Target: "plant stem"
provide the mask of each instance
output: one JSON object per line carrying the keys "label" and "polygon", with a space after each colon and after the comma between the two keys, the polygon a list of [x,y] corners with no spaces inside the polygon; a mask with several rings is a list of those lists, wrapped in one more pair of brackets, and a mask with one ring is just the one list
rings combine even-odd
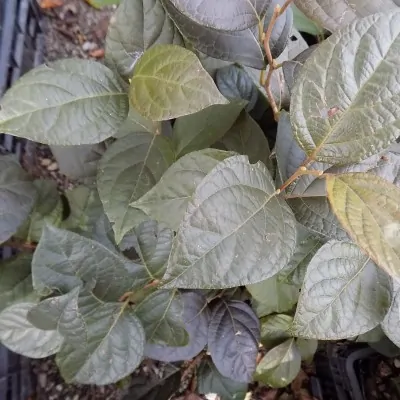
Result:
{"label": "plant stem", "polygon": [[288,186],[301,176],[306,175],[311,175],[315,176],[320,177],[323,175],[323,171],[315,170],[309,170],[304,166],[300,166],[289,179],[285,182],[284,182],[282,186],[278,189],[279,193],[286,189]]}
{"label": "plant stem", "polygon": [[24,251],[33,251],[37,248],[37,243],[32,242],[28,242],[22,241],[15,239],[12,238],[1,245]]}
{"label": "plant stem", "polygon": [[292,2],[294,0],[286,0],[283,6],[281,8],[278,4],[275,8],[266,32],[263,36],[263,44],[269,66],[269,68],[266,79],[264,85],[267,95],[270,104],[274,115],[275,120],[278,121],[279,117],[279,109],[274,98],[271,87],[271,81],[273,74],[273,72],[281,66],[277,64],[272,55],[270,45],[270,41],[273,29],[278,18],[285,12]]}

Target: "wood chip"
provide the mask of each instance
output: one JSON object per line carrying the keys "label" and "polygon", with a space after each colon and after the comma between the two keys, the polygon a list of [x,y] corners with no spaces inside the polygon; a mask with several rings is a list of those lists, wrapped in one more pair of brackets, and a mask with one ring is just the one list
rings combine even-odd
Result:
{"label": "wood chip", "polygon": [[54,8],[63,6],[64,3],[63,0],[41,0],[39,4],[42,9],[52,9]]}
{"label": "wood chip", "polygon": [[105,54],[105,50],[102,48],[100,49],[96,49],[90,52],[89,55],[94,58],[98,59],[103,58]]}

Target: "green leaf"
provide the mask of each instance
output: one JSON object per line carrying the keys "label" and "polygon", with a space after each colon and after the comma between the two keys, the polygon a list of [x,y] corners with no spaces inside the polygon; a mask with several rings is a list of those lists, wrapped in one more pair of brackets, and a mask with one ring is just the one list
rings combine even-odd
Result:
{"label": "green leaf", "polygon": [[137,111],[144,116],[154,121],[167,120],[194,113],[216,104],[227,104],[228,102],[218,91],[212,79],[204,69],[195,54],[190,51],[175,45],[156,45],[146,51],[136,64],[131,82],[130,95],[130,101]]}
{"label": "green leaf", "polygon": [[297,339],[296,340],[296,345],[301,355],[302,361],[304,361],[308,363],[312,362],[315,353],[318,347],[318,341],[314,339],[305,339],[299,338]]}
{"label": "green leaf", "polygon": [[[400,49],[400,12],[378,14],[356,21],[325,40],[313,53],[305,64],[293,90],[291,101],[291,116],[295,137],[308,156],[318,161],[334,164],[346,164],[360,161],[384,149],[400,135],[400,130],[397,126],[400,119],[400,105],[393,100],[397,94],[397,82],[391,78],[400,74],[400,66],[392,61],[397,55]],[[347,74],[351,64],[354,74]],[[379,38],[372,32],[379,32]],[[386,90],[376,90],[377,86]],[[371,40],[371,34],[375,39]]]}
{"label": "green leaf", "polygon": [[12,351],[27,357],[34,358],[41,358],[46,357],[58,352],[63,340],[62,336],[56,331],[45,331],[35,328],[27,319],[27,314],[34,305],[34,303],[17,303],[3,310],[0,314],[0,342]]}
{"label": "green leaf", "polygon": [[261,128],[247,112],[243,111],[233,125],[217,144],[219,148],[221,148],[239,153],[248,156],[250,163],[256,163],[260,161],[266,165],[271,172],[272,170],[272,163],[270,157],[270,150],[267,138]]}
{"label": "green leaf", "polygon": [[251,382],[253,374],[256,368],[256,361],[258,350],[260,335],[260,326],[258,318],[247,304],[241,301],[237,301],[233,300],[227,301],[221,299],[214,309],[212,314],[208,332],[208,350],[215,365],[219,372],[224,376],[238,382]]}
{"label": "green leaf", "polygon": [[308,33],[315,36],[321,35],[325,32],[321,25],[315,22],[309,18],[305,15],[292,3],[291,7],[293,14],[293,21],[294,25],[298,31]]}
{"label": "green leaf", "polygon": [[352,173],[327,177],[327,188],[329,200],[333,210],[344,228],[363,250],[382,268],[392,276],[400,276],[399,264],[400,260],[400,234],[399,207],[400,189],[386,180],[371,174],[361,173]]}
{"label": "green leaf", "polygon": [[32,255],[30,254],[23,253],[8,259],[0,261],[0,311],[17,302],[26,301],[28,302],[36,300],[37,296],[33,291],[32,282],[31,269]]}
{"label": "green leaf", "polygon": [[10,155],[0,155],[0,214],[1,218],[0,231],[0,243],[7,241],[18,229],[28,216],[36,198],[37,194],[35,187],[25,172],[21,167],[15,157]]}
{"label": "green leaf", "polygon": [[163,124],[170,124],[170,121],[156,122],[147,119],[142,116],[136,111],[131,107],[127,118],[116,134],[114,136],[115,138],[120,139],[128,135],[147,132],[154,135],[158,135],[162,134]]}
{"label": "green leaf", "polygon": [[389,277],[382,271],[352,242],[342,242],[331,240],[319,249],[311,261],[308,267],[298,303],[295,317],[293,330],[296,336],[325,340],[337,340],[355,336],[367,332],[379,324],[383,319],[390,304],[391,296],[391,282]]}
{"label": "green leaf", "polygon": [[84,384],[90,384],[103,385],[116,382],[129,375],[137,368],[142,360],[145,340],[145,335],[142,325],[127,302],[123,303],[103,303],[91,291],[85,290],[79,295],[78,307],[71,310],[71,319],[80,322],[80,336],[76,336],[76,327],[72,326],[63,331],[66,339],[64,344],[58,353],[56,359],[57,364],[64,379],[68,382],[74,382]]}
{"label": "green leaf", "polygon": [[[275,22],[272,30],[269,42],[271,53],[273,58],[276,58],[280,56],[287,46],[292,31],[293,21],[293,13],[291,8],[289,7]],[[276,6],[284,7],[285,0],[270,0],[267,8],[266,13],[264,20],[264,27],[263,31],[267,32],[272,16],[273,17]]]}
{"label": "green leaf", "polygon": [[392,303],[387,314],[386,315],[381,325],[384,332],[387,336],[396,346],[400,347],[400,290],[398,290],[394,293]]}
{"label": "green leaf", "polygon": [[35,68],[20,78],[4,96],[0,104],[0,131],[42,143],[56,145],[77,145],[98,143],[114,135],[127,116],[129,107],[128,97],[111,71],[99,62],[76,59],[65,59]]}
{"label": "green leaf", "polygon": [[152,188],[175,159],[169,139],[158,135],[152,135],[148,133],[137,133],[118,140],[109,147],[100,161],[97,182],[99,194],[104,207],[105,212],[113,226],[116,242],[119,243],[127,232],[149,218],[141,211],[130,207],[130,203],[139,198]]}
{"label": "green leaf", "polygon": [[241,112],[244,106],[244,102],[235,102],[223,105],[214,105],[194,114],[188,115],[177,119],[174,125],[173,132],[173,141],[176,153],[180,157],[190,152],[209,147],[218,140],[223,137],[225,133],[229,130]]}
{"label": "green leaf", "polygon": [[74,233],[52,227],[46,225],[41,239],[34,254],[32,265],[33,284],[35,289],[38,293],[45,294],[55,291],[62,293],[67,293],[86,282],[95,281],[95,287],[93,291],[97,298],[104,301],[116,301],[124,294],[143,285],[150,280],[144,267],[134,263],[113,252],[99,243]]}
{"label": "green leaf", "polygon": [[278,275],[278,281],[301,286],[304,280],[305,273],[309,263],[317,251],[323,244],[319,238],[311,234],[304,228],[300,227],[297,237],[298,241],[294,255],[288,264],[282,269]]}
{"label": "green leaf", "polygon": [[234,155],[234,153],[211,149],[206,149],[187,154],[174,163],[164,174],[158,183],[143,196],[131,204],[131,206],[139,209],[146,213],[152,219],[166,223],[172,230],[177,230],[186,210],[188,203],[195,191],[197,187],[204,178],[219,162],[230,156]]}
{"label": "green leaf", "polygon": [[120,3],[120,0],[85,0],[93,7],[99,9],[106,6],[111,5],[115,5]]}
{"label": "green leaf", "polygon": [[134,229],[136,237],[135,243],[133,245],[151,279],[159,279],[164,275],[168,259],[171,251],[173,238],[173,231],[164,225],[160,224],[155,221],[147,221],[144,222]]}
{"label": "green leaf", "polygon": [[258,24],[243,30],[237,31],[231,31],[217,30],[207,26],[197,23],[179,11],[173,4],[171,0],[162,0],[164,7],[184,37],[193,45],[195,49],[216,59],[235,62],[250,66],[254,68],[261,69],[265,67],[264,55],[259,40]]}
{"label": "green leaf", "polygon": [[164,288],[178,287],[183,288],[224,288],[251,284],[271,277],[284,267],[293,253],[296,241],[296,233],[294,217],[289,208],[276,194],[272,179],[267,169],[262,163],[250,164],[246,156],[233,156],[219,163],[202,181],[189,202],[188,207],[174,242],[164,279],[165,283]]}
{"label": "green leaf", "polygon": [[291,337],[290,333],[290,329],[293,322],[293,317],[288,315],[282,314],[274,314],[263,318],[260,320],[261,326],[261,342],[267,349],[275,346],[279,344],[285,340]]}
{"label": "green leaf", "polygon": [[183,317],[183,302],[181,301],[180,294],[175,290],[159,290],[147,296],[136,308],[135,312],[144,327],[147,343],[152,343],[170,346],[184,346],[188,344],[189,338],[184,326]]}
{"label": "green leaf", "polygon": [[[72,321],[75,316],[73,309],[77,307],[78,298],[81,287],[77,287],[71,291],[61,296],[52,297],[43,300],[38,304],[33,306],[29,311],[27,315],[28,321],[37,328],[43,330],[57,330],[62,335],[70,330],[72,326],[79,326],[80,322],[78,317],[76,321]],[[76,334],[84,334],[84,329],[78,330],[74,330]]]}
{"label": "green leaf", "polygon": [[169,0],[170,3],[182,14],[189,18],[195,23],[219,30],[226,31],[240,31],[258,24],[268,5],[271,0],[222,0],[216,3],[212,0],[193,0],[189,2],[182,0]]}
{"label": "green leaf", "polygon": [[299,295],[299,285],[291,285],[284,283],[278,282],[278,276],[274,276],[259,283],[245,286],[253,297],[253,305],[259,318],[273,313],[278,313],[290,311],[297,302]]}
{"label": "green leaf", "polygon": [[40,179],[33,182],[38,194],[35,204],[28,218],[16,232],[15,236],[29,242],[38,242],[40,239],[44,225],[49,224],[56,226],[60,226],[63,214],[63,206],[61,198],[58,192],[56,181],[44,180]]}
{"label": "green leaf", "polygon": [[146,50],[156,44],[174,44],[183,45],[183,41],[179,32],[164,10],[160,0],[123,0],[111,19],[106,39],[106,63],[118,72],[123,78],[130,78],[134,67],[137,61]]}
{"label": "green leaf", "polygon": [[206,298],[196,292],[185,292],[181,294],[181,300],[183,304],[183,320],[185,329],[189,335],[189,343],[184,346],[171,346],[156,344],[146,344],[145,351],[145,356],[152,359],[167,362],[173,362],[192,359],[202,351],[207,344],[210,315],[208,308],[206,307],[207,303]]}
{"label": "green leaf", "polygon": [[221,375],[212,362],[204,361],[200,366],[197,373],[198,385],[197,389],[198,393],[206,395],[212,393],[217,394],[221,400],[244,400],[247,392],[247,384],[235,381]]}
{"label": "green leaf", "polygon": [[288,339],[288,340],[269,351],[262,359],[258,365],[254,378],[257,381],[261,382],[274,388],[280,388],[289,385],[295,378],[300,371],[301,363],[301,355],[295,344],[294,339]]}
{"label": "green leaf", "polygon": [[[362,334],[357,337],[356,342],[360,342],[375,343],[380,342],[384,337],[385,339],[385,334],[383,330],[382,329],[382,325],[384,324],[385,320],[381,324],[369,331],[363,334]],[[395,297],[393,297],[392,304],[393,306],[393,302]],[[390,308],[387,315],[391,312]]]}
{"label": "green leaf", "polygon": [[253,109],[257,101],[259,94],[257,86],[253,82],[253,81],[246,71],[241,68],[237,65],[232,64],[232,65],[227,66],[220,69],[216,72],[215,79],[216,84],[219,90],[225,97],[231,101],[244,100],[248,102],[245,108],[249,113]]}

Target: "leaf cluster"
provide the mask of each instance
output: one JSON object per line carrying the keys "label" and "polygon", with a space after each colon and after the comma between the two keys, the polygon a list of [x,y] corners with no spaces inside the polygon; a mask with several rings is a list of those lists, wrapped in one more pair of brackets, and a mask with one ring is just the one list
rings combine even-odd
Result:
{"label": "leaf cluster", "polygon": [[[198,393],[217,393],[223,399],[243,399],[252,379],[276,388],[288,385],[299,373],[302,363],[311,361],[320,340],[357,339],[378,347],[383,340],[400,347],[399,293],[400,259],[400,154],[400,101],[399,92],[400,10],[389,0],[384,12],[377,14],[372,1],[356,3],[351,15],[339,10],[337,1],[296,0],[297,12],[313,10],[314,26],[333,31],[331,36],[310,48],[301,40],[294,46],[291,37],[301,37],[294,27],[291,0],[231,0],[227,1],[123,0],[111,21],[107,37],[105,65],[88,60],[66,59],[36,68],[17,81],[1,100],[0,131],[50,145],[64,173],[83,183],[61,194],[54,182],[32,178],[12,155],[0,155],[0,242],[18,249],[18,254],[0,265],[0,341],[12,350],[35,359],[55,354],[61,374],[69,382],[104,385],[129,377],[145,357],[169,363],[193,360]],[[170,365],[165,384],[173,392],[176,387],[176,368]],[[153,381],[144,395],[161,393]]]}

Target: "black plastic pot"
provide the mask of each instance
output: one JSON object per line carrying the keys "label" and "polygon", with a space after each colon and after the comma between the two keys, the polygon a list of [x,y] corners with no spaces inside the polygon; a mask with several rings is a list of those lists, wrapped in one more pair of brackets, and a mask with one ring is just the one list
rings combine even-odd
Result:
{"label": "black plastic pot", "polygon": [[[0,0],[0,97],[11,84],[22,75],[41,63],[43,59],[44,36],[42,31],[40,11],[35,0]],[[28,400],[34,392],[34,387],[29,360],[9,351],[5,347],[0,345],[0,400]],[[16,154],[20,157],[22,153],[23,141],[17,140],[11,136],[0,134],[0,146],[8,151]],[[0,247],[0,259],[5,259],[11,257],[12,253],[10,248]]]}

